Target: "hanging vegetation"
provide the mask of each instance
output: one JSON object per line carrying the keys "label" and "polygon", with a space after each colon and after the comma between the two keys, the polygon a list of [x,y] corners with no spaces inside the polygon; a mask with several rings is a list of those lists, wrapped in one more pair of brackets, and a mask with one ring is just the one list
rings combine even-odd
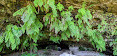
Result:
{"label": "hanging vegetation", "polygon": [[[71,13],[74,9],[73,6],[70,6],[65,10],[64,6],[59,2],[58,4],[55,4],[55,0],[34,0],[34,2],[29,4],[29,5],[23,8],[22,8],[14,13],[13,16],[20,16],[23,23],[24,24],[20,24],[20,26],[15,25],[11,24],[7,25],[5,32],[0,36],[0,50],[1,52],[4,48],[3,47],[9,48],[9,46],[12,50],[19,49],[19,45],[20,45],[24,48],[21,49],[28,47],[26,46],[30,46],[26,44],[31,44],[29,45],[33,47],[31,48],[37,48],[33,46],[37,46],[37,42],[38,40],[46,38],[53,42],[58,43],[63,40],[69,40],[67,39],[71,38],[75,40],[78,41],[83,38],[86,37],[95,48],[97,48],[97,50],[104,51],[106,50],[105,45],[106,47],[106,43],[103,36],[104,32],[109,32],[110,35],[115,35],[117,34],[116,27],[116,22],[111,22],[111,23],[105,19],[102,19],[100,23],[98,24],[96,29],[94,29],[92,25],[93,23],[93,19],[90,11],[86,8],[85,7],[85,3],[83,3],[82,8],[78,9],[77,15],[73,18]],[[117,43],[116,40],[110,44],[115,46],[113,46],[114,48],[114,55],[117,55],[117,45],[115,45]],[[24,34],[26,34],[26,36],[22,38],[20,37]],[[43,13],[45,14],[42,16],[38,16]],[[113,26],[114,28],[109,27],[107,26]]]}

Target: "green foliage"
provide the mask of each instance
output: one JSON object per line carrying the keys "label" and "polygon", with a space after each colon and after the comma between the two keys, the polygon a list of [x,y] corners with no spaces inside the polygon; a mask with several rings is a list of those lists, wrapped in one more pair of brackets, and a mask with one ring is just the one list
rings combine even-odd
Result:
{"label": "green foliage", "polygon": [[60,12],[61,11],[65,8],[64,7],[61,3],[60,5],[60,1],[57,5],[57,10],[58,8]]}
{"label": "green foliage", "polygon": [[117,38],[112,42],[111,41],[110,46],[113,46],[113,51],[114,49],[113,54],[116,55],[117,55]]}
{"label": "green foliage", "polygon": [[[7,25],[5,33],[3,35],[2,39],[3,40],[3,36],[4,37],[5,37],[5,40],[4,40],[6,44],[7,47],[10,47],[10,45],[13,51],[20,43],[20,38],[19,38],[22,34],[21,28],[16,26],[16,25],[9,24],[11,25]],[[3,42],[3,41],[2,41],[2,42]]]}
{"label": "green foliage", "polygon": [[22,15],[26,8],[25,6],[24,8],[22,8],[14,13],[13,16]]}
{"label": "green foliage", "polygon": [[26,52],[21,55],[22,56],[37,56],[37,54],[35,54]]}
{"label": "green foliage", "polygon": [[2,35],[0,35],[0,45],[3,43],[4,39]]}
{"label": "green foliage", "polygon": [[73,6],[69,6],[68,9],[69,11],[73,11],[74,10]]}
{"label": "green foliage", "polygon": [[[102,19],[100,24],[98,26],[98,30],[102,33],[100,34],[104,34],[105,31],[107,33],[106,37],[107,35],[107,39],[110,39],[114,41],[110,42],[110,46],[113,47],[113,55],[117,55],[117,38],[116,40],[117,32],[117,26],[116,19],[112,19],[108,18],[109,19],[105,18],[107,19]],[[112,38],[112,36],[113,36],[113,37]],[[115,38],[114,39],[114,37],[115,37]]]}
{"label": "green foliage", "polygon": [[43,3],[43,0],[34,0],[34,4],[36,8],[38,6],[42,7]]}
{"label": "green foliage", "polygon": [[[109,34],[112,35],[116,35],[117,33],[116,28],[117,30],[117,27],[112,26],[117,24],[114,21],[113,23],[110,27],[106,27],[110,24],[108,23],[107,23],[106,19],[104,19],[97,25],[97,29],[93,29],[92,23],[90,21],[94,20],[92,18],[91,12],[86,8],[85,7],[86,4],[84,2],[81,9],[78,9],[78,12],[76,16],[75,14],[75,18],[72,17],[72,13],[70,13],[74,10],[73,6],[69,6],[67,10],[64,10],[64,6],[59,2],[58,4],[55,4],[55,0],[34,0],[34,2],[23,8],[22,8],[14,13],[13,16],[21,16],[21,19],[23,23],[20,27],[16,25],[12,25],[12,24],[7,25],[6,30],[0,37],[0,50],[1,52],[4,46],[9,47],[13,50],[15,50],[17,46],[17,50],[20,44],[21,45],[21,49],[25,49],[27,47],[33,48],[34,50],[38,49],[36,48],[37,44],[37,41],[42,39],[46,38],[53,42],[58,43],[63,40],[67,40],[71,37],[75,40],[79,41],[81,38],[85,38],[86,37],[92,44],[97,50],[104,51],[106,50],[105,45],[106,47],[106,42],[104,41],[103,32],[110,32]],[[117,51],[116,50],[116,41],[115,41],[110,45],[115,45],[113,51],[114,49],[114,55]],[[47,14],[43,16],[40,16],[41,13],[39,11],[40,11]],[[115,27],[111,30],[111,27],[111,26]],[[49,12],[50,9],[53,12]],[[26,56],[30,54],[27,54],[23,56]],[[38,13],[37,12],[37,7],[38,9]],[[110,30],[107,31],[107,29],[110,29]],[[3,43],[5,44],[2,44]]]}
{"label": "green foliage", "polygon": [[[78,22],[78,27],[81,31],[81,34],[87,34],[89,39],[90,39],[90,41],[95,48],[95,44],[97,49],[97,50],[104,51],[102,50],[106,50],[105,45],[106,45],[101,33],[95,29],[92,30],[92,27],[89,21],[90,20],[92,19],[92,16],[89,10],[87,9],[85,9],[85,5],[83,3],[83,7],[77,11],[80,13],[77,14],[75,18],[78,19],[77,24]],[[85,26],[84,27],[84,25],[85,25]],[[72,25],[72,27],[73,27],[73,26]]]}
{"label": "green foliage", "polygon": [[68,40],[68,39],[65,33],[63,32],[61,35],[61,39],[64,40]]}
{"label": "green foliage", "polygon": [[56,37],[52,36],[51,35],[50,40],[56,43],[59,43],[60,37],[58,36]]}

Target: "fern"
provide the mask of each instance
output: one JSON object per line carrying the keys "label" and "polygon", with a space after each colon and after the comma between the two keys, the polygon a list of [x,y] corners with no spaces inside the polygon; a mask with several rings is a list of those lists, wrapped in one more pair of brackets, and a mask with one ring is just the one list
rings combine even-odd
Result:
{"label": "fern", "polygon": [[69,11],[73,11],[74,10],[73,6],[69,6],[68,9]]}
{"label": "fern", "polygon": [[[79,26],[79,30],[80,29],[82,34],[87,34],[89,37],[91,43],[92,41],[92,44],[95,48],[95,44],[97,49],[98,50],[103,51],[101,50],[106,50],[105,45],[106,45],[101,33],[96,30],[92,30],[92,27],[90,23],[89,24],[89,20],[93,19],[92,18],[92,16],[89,10],[87,9],[85,9],[85,5],[84,4],[82,8],[78,10],[79,13],[75,16],[76,20],[78,17],[78,21],[77,21]],[[86,22],[87,26],[85,24]],[[85,32],[84,33],[84,31],[85,31]],[[99,41],[100,41],[100,42],[99,43]]]}
{"label": "fern", "polygon": [[61,3],[60,5],[60,1],[57,5],[57,10],[58,8],[60,12],[61,11],[65,8],[64,7]]}
{"label": "fern", "polygon": [[50,41],[52,41],[56,43],[59,43],[60,37],[58,35],[57,37],[51,36],[50,39]]}
{"label": "fern", "polygon": [[2,35],[0,35],[0,45],[3,43],[4,39]]}
{"label": "fern", "polygon": [[110,42],[110,46],[113,46],[113,54],[116,55],[117,55],[117,38],[112,42]]}
{"label": "fern", "polygon": [[15,25],[13,26],[11,23],[9,26],[8,24],[6,28],[7,32],[6,30],[4,34],[5,38],[5,42],[7,47],[10,47],[10,44],[13,51],[16,47],[17,46],[20,44],[20,39],[18,38],[22,35],[22,31],[20,29],[22,28],[20,28]]}
{"label": "fern", "polygon": [[68,40],[68,39],[65,33],[63,32],[61,35],[61,39],[64,40]]}
{"label": "fern", "polygon": [[38,6],[42,7],[43,3],[43,0],[34,0],[34,4],[36,8]]}
{"label": "fern", "polygon": [[[81,9],[78,9],[78,12],[76,16],[75,14],[75,20],[72,16],[72,13],[70,13],[74,10],[73,6],[69,6],[67,10],[66,11],[64,7],[60,2],[56,4],[55,5],[55,0],[34,0],[34,2],[23,8],[22,8],[14,13],[13,16],[21,16],[21,19],[23,23],[20,28],[16,25],[12,25],[12,24],[7,25],[5,32],[1,37],[0,35],[0,41],[1,47],[0,45],[0,50],[1,52],[5,44],[8,47],[11,47],[12,50],[16,49],[16,46],[18,49],[18,45],[22,44],[21,45],[22,49],[24,49],[29,46],[30,43],[30,48],[38,49],[33,47],[36,46],[37,46],[37,41],[40,40],[47,38],[48,39],[53,42],[58,43],[63,40],[67,40],[71,37],[75,40],[79,41],[81,38],[85,38],[86,35],[87,37],[94,47],[101,51],[105,51],[107,49],[105,48],[106,42],[104,40],[103,35],[102,37],[103,33],[101,32],[111,32],[110,35],[116,35],[117,31],[116,32],[117,27],[112,26],[117,24],[114,21],[113,24],[111,26],[115,27],[112,30],[111,27],[106,27],[110,24],[105,19],[100,22],[97,26],[98,29],[93,29],[93,25],[89,22],[92,21],[92,16],[90,11],[86,8],[85,9],[85,4],[84,2]],[[40,16],[41,13],[39,11],[40,11],[47,14],[43,16]],[[116,41],[110,44],[114,45]],[[113,45],[114,49],[117,47]],[[117,51],[115,50],[114,53],[115,54]],[[38,8],[38,12],[37,12],[36,8],[37,10]],[[24,35],[23,34],[27,36],[23,36],[22,35]],[[38,15],[39,17],[39,18],[37,17]],[[109,29],[108,31],[106,30]],[[22,38],[20,37],[22,36]],[[3,42],[4,44],[2,44]]]}
{"label": "fern", "polygon": [[22,15],[23,15],[23,14],[26,9],[26,7],[25,7],[23,8],[22,8],[14,13],[13,16]]}

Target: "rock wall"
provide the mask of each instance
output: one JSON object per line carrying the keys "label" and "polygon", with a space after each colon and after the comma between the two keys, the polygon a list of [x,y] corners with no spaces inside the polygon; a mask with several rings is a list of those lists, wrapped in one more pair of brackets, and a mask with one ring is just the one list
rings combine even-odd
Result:
{"label": "rock wall", "polygon": [[92,4],[94,5],[91,7],[91,9],[96,10],[101,10],[105,12],[113,13],[117,14],[117,6],[116,8],[117,4],[117,0],[69,0],[65,0],[66,4],[66,6],[68,6],[73,5],[75,9],[76,8],[81,8],[82,2],[86,1],[84,2],[86,2],[88,7],[89,6]]}
{"label": "rock wall", "polygon": [[0,31],[4,31],[7,24],[12,23],[13,23],[13,24],[17,22],[20,18],[16,17],[13,17],[13,13],[19,9],[27,5],[28,1],[24,0],[0,0]]}

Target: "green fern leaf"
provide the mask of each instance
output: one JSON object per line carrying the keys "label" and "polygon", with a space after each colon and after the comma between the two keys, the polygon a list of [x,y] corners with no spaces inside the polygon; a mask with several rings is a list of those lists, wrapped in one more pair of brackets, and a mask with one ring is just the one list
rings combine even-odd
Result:
{"label": "green fern leaf", "polygon": [[54,21],[55,32],[56,34],[61,30],[59,25],[59,21],[58,19],[55,23]]}
{"label": "green fern leaf", "polygon": [[56,43],[59,43],[60,37],[59,36],[55,37],[51,36],[50,39],[50,41],[52,41]]}
{"label": "green fern leaf", "polygon": [[15,38],[16,42],[15,40],[16,43],[14,44],[19,45],[20,43],[20,38]]}
{"label": "green fern leaf", "polygon": [[69,6],[68,9],[69,11],[73,11],[74,10],[73,6]]}
{"label": "green fern leaf", "polygon": [[3,36],[0,35],[0,44],[1,46],[1,42],[2,44],[4,40]]}
{"label": "green fern leaf", "polygon": [[49,5],[47,4],[45,4],[44,7],[47,11],[49,9]]}
{"label": "green fern leaf", "polygon": [[14,45],[11,45],[12,50],[14,50],[16,48],[16,44],[12,44]]}
{"label": "green fern leaf", "polygon": [[68,40],[67,35],[66,37],[65,33],[62,33],[61,35],[61,39],[64,40]]}
{"label": "green fern leaf", "polygon": [[9,24],[11,25],[7,25],[5,33],[5,43],[8,42],[8,41],[10,37],[9,37],[11,33],[11,30],[13,25]]}
{"label": "green fern leaf", "polygon": [[37,13],[36,9],[35,8],[32,4],[31,4],[27,6],[27,10],[26,11],[29,15],[33,13]]}
{"label": "green fern leaf", "polygon": [[33,23],[35,22],[36,16],[35,14],[31,14],[27,23],[27,26],[29,26]]}
{"label": "green fern leaf", "polygon": [[82,22],[82,20],[80,18],[78,21],[78,25],[81,26]]}
{"label": "green fern leaf", "polygon": [[15,44],[15,41],[14,36],[11,32],[9,35],[9,40],[11,44]]}
{"label": "green fern leaf", "polygon": [[19,38],[22,34],[21,28],[20,28],[15,25],[12,27],[12,29],[13,35]]}
{"label": "green fern leaf", "polygon": [[52,24],[50,26],[50,31],[54,28],[56,27]]}
{"label": "green fern leaf", "polygon": [[34,4],[36,8],[38,6],[38,4],[41,8],[43,4],[43,0],[34,0]]}
{"label": "green fern leaf", "polygon": [[59,14],[57,14],[57,10],[55,9],[52,10],[53,13],[53,17],[55,17]]}
{"label": "green fern leaf", "polygon": [[47,3],[52,9],[56,8],[55,4],[55,0],[48,0]]}
{"label": "green fern leaf", "polygon": [[69,30],[64,31],[66,32],[66,35],[69,39],[71,34]]}
{"label": "green fern leaf", "polygon": [[87,16],[88,19],[92,19],[92,16],[90,11],[88,10],[86,10]]}
{"label": "green fern leaf", "polygon": [[66,31],[68,27],[68,25],[66,21],[64,25],[63,23],[63,26],[62,31]]}
{"label": "green fern leaf", "polygon": [[77,11],[83,16],[86,15],[86,11],[85,8],[82,8]]}
{"label": "green fern leaf", "polygon": [[63,25],[61,21],[59,21],[58,25],[60,28],[60,30],[63,30]]}
{"label": "green fern leaf", "polygon": [[[7,43],[9,39],[8,35],[6,35],[5,38],[5,43]],[[8,32],[7,34],[9,34]]]}
{"label": "green fern leaf", "polygon": [[69,29],[71,33],[72,36],[76,35],[77,31],[76,33],[76,28],[74,24],[74,22],[69,22]]}
{"label": "green fern leaf", "polygon": [[43,29],[41,28],[43,28],[43,24],[38,20],[36,20],[35,23],[37,28]]}
{"label": "green fern leaf", "polygon": [[60,30],[60,28],[57,24],[55,27],[55,31],[56,35]]}
{"label": "green fern leaf", "polygon": [[4,44],[0,45],[0,52],[1,52],[4,46]]}
{"label": "green fern leaf", "polygon": [[65,13],[67,12],[63,11],[61,12],[61,16],[65,18]]}
{"label": "green fern leaf", "polygon": [[38,7],[39,0],[34,0],[33,2],[35,7]]}
{"label": "green fern leaf", "polygon": [[26,9],[26,7],[22,8],[14,13],[13,12],[13,16],[22,15],[23,15],[23,14]]}
{"label": "green fern leaf", "polygon": [[35,32],[31,35],[30,36],[36,44],[37,41],[38,39],[38,34]]}
{"label": "green fern leaf", "polygon": [[60,1],[57,5],[57,10],[58,8],[60,12],[61,11],[65,8],[64,7],[61,3],[60,5]]}
{"label": "green fern leaf", "polygon": [[57,12],[55,4],[55,0],[48,0],[47,4],[52,8],[53,16],[54,17],[58,16],[57,15]]}

